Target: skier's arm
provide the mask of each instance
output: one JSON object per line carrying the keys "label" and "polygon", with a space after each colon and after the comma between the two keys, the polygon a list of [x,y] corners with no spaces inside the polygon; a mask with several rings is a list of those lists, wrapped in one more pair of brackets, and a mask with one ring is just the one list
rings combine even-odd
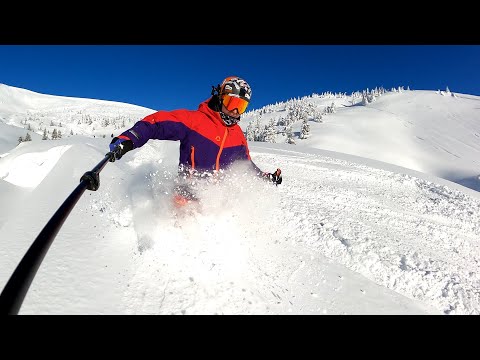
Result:
{"label": "skier's arm", "polygon": [[[275,173],[270,173],[262,171],[253,161],[250,156],[248,146],[248,144],[246,148],[247,157],[250,161],[252,167],[255,172],[256,176],[263,178],[263,179],[272,181],[277,185],[281,184],[282,180],[281,171],[280,169],[277,169]],[[278,173],[278,177],[274,175]]]}
{"label": "skier's arm", "polygon": [[182,110],[176,110],[172,111],[160,111],[150,115],[139,121],[131,128],[122,133],[121,135],[126,137],[133,142],[133,148],[138,148],[144,145],[149,139],[168,140],[182,140],[186,135],[189,129],[190,123],[188,111]]}
{"label": "skier's arm", "polygon": [[[125,153],[133,149],[140,148],[150,139],[167,140],[183,140],[189,131],[190,119],[188,111],[184,110],[176,110],[172,111],[160,111],[148,116],[134,124],[134,126],[120,134],[118,137],[113,138],[109,149],[115,154],[116,159],[120,159]],[[111,159],[113,162],[115,159]]]}

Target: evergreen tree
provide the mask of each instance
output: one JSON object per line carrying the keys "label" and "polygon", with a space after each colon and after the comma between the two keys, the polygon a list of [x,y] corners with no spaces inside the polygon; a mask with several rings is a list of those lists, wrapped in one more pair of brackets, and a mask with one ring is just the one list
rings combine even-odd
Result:
{"label": "evergreen tree", "polygon": [[261,117],[257,118],[254,128],[254,141],[263,141],[264,139],[264,133],[261,129],[261,125],[260,118]]}
{"label": "evergreen tree", "polygon": [[246,135],[247,141],[255,141],[255,130],[253,121],[250,121],[247,126],[246,131]]}
{"label": "evergreen tree", "polygon": [[57,139],[57,131],[55,128],[52,133],[51,138],[51,139],[55,140],[53,139]]}
{"label": "evergreen tree", "polygon": [[24,141],[22,137],[20,136],[18,139],[18,144],[19,144]]}
{"label": "evergreen tree", "polygon": [[286,143],[291,144],[295,144],[294,135],[292,129],[292,125],[287,125],[285,128],[285,133],[287,137],[286,142]]}
{"label": "evergreen tree", "polygon": [[24,140],[25,142],[28,141],[32,141],[32,139],[30,133],[27,133]]}
{"label": "evergreen tree", "polygon": [[45,127],[44,132],[42,138],[42,140],[48,140],[47,131]]}
{"label": "evergreen tree", "polygon": [[276,142],[276,132],[274,120],[273,119],[269,122],[268,126],[265,127],[265,136],[264,140],[265,142],[274,143]]}
{"label": "evergreen tree", "polygon": [[310,135],[310,127],[307,120],[304,120],[302,124],[301,132],[300,137],[301,139],[305,139],[309,137]]}
{"label": "evergreen tree", "polygon": [[362,96],[361,104],[364,105],[364,106],[368,104],[367,94],[366,96],[365,91],[364,93],[363,91]]}

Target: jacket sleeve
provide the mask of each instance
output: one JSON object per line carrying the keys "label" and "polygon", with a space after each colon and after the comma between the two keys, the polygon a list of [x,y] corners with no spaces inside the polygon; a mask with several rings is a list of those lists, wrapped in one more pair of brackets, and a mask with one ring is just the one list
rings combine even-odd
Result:
{"label": "jacket sleeve", "polygon": [[174,110],[172,111],[159,111],[148,116],[134,124],[134,126],[122,133],[119,137],[126,138],[132,140],[135,149],[144,145],[150,139],[180,141],[184,139],[190,130],[191,124],[191,119],[188,110]]}
{"label": "jacket sleeve", "polygon": [[250,160],[252,167],[255,172],[255,174],[258,176],[262,176],[260,177],[264,176],[264,172],[251,160]]}

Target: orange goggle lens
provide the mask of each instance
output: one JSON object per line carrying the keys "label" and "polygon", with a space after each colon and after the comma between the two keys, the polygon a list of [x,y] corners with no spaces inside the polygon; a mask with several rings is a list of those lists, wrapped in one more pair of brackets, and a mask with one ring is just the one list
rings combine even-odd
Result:
{"label": "orange goggle lens", "polygon": [[229,111],[233,111],[236,108],[239,114],[243,114],[245,111],[248,105],[248,101],[245,100],[241,98],[228,95],[224,95],[223,100],[222,99],[223,104]]}

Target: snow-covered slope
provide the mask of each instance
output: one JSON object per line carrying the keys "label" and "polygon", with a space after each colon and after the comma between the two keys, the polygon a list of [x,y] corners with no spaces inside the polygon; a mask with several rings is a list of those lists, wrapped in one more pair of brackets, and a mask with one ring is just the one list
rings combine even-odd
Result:
{"label": "snow-covered slope", "polygon": [[130,104],[102,100],[68,97],[42,94],[23,89],[0,84],[0,119],[7,124],[21,127],[26,129],[30,128],[35,133],[42,135],[45,129],[51,133],[53,129],[60,130],[64,136],[78,135],[103,136],[110,137],[112,133],[117,133],[122,129],[126,129],[145,116],[155,111],[154,110]]}
{"label": "snow-covered slope", "polygon": [[[480,96],[431,91],[412,90],[399,92],[389,92],[378,97],[375,101],[364,106],[358,104],[352,105],[350,96],[321,98],[314,97],[303,100],[304,103],[310,103],[321,109],[333,102],[336,104],[336,112],[324,115],[320,124],[310,120],[311,136],[303,140],[297,139],[297,143],[315,148],[350,154],[393,164],[440,177],[458,183],[476,190],[480,190],[480,182],[478,178],[480,170]],[[280,105],[277,110],[262,115],[262,123],[267,124],[271,119],[285,116],[284,105]],[[242,125],[245,130],[248,123],[258,118],[258,111],[249,113]],[[301,122],[297,122],[294,128],[299,134]],[[284,142],[286,137],[278,136],[276,142]]]}

